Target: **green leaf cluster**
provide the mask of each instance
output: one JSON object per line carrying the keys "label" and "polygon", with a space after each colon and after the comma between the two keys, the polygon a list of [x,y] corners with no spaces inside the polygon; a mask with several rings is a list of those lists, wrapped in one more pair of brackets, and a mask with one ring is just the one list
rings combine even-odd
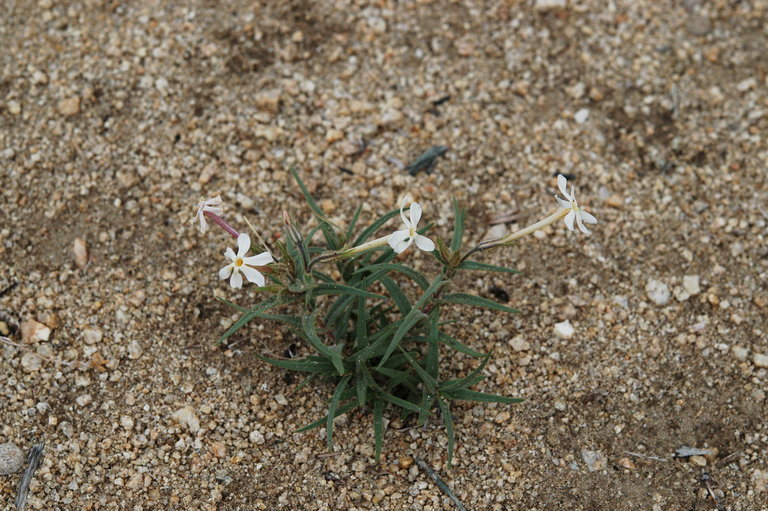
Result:
{"label": "green leaf cluster", "polygon": [[[275,366],[308,374],[303,384],[313,381],[330,382],[333,388],[326,415],[303,427],[301,432],[325,425],[329,450],[332,446],[335,418],[356,409],[370,413],[372,418],[376,459],[380,458],[385,432],[385,412],[396,410],[404,417],[414,416],[417,424],[422,426],[432,415],[440,415],[448,436],[448,464],[452,460],[455,442],[452,404],[457,400],[505,403],[516,403],[522,400],[472,390],[484,377],[483,372],[491,356],[477,351],[442,330],[441,312],[456,304],[467,305],[514,313],[514,309],[483,297],[462,293],[445,293],[453,277],[460,271],[516,272],[509,269],[468,260],[462,253],[465,211],[454,201],[455,224],[449,246],[438,238],[435,254],[441,270],[431,277],[395,261],[395,254],[386,244],[349,257],[344,255],[345,250],[368,242],[399,210],[390,211],[361,230],[357,229],[361,208],[357,210],[346,229],[336,225],[324,214],[296,172],[292,170],[293,175],[318,225],[303,236],[289,219],[285,243],[277,243],[275,264],[269,266],[271,296],[250,308],[235,306],[242,316],[220,337],[222,342],[253,320],[278,322],[304,341],[310,353],[300,359],[259,358]],[[461,378],[443,379],[444,364],[456,358],[456,353],[478,359],[477,367]],[[325,247],[312,246],[311,241],[319,231],[325,242]]]}

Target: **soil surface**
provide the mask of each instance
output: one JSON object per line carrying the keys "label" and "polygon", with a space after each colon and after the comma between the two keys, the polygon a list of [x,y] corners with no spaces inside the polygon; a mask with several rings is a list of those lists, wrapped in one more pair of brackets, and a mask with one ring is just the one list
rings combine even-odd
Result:
{"label": "soil surface", "polygon": [[[215,2],[4,0],[0,24],[0,326],[3,336],[0,369],[0,440],[27,450],[45,441],[45,458],[32,481],[27,509],[338,510],[342,509],[449,510],[455,506],[413,460],[421,456],[471,510],[710,510],[768,509],[768,139],[768,3],[764,1],[529,1]],[[557,171],[575,183],[580,203],[600,220],[589,237],[558,223],[483,261],[523,269],[522,275],[464,276],[455,288],[504,301],[522,311],[514,316],[455,307],[453,333],[475,349],[495,351],[479,390],[527,398],[517,405],[459,403],[455,408],[457,447],[453,468],[446,467],[446,435],[437,415],[423,430],[391,415],[381,462],[374,462],[371,414],[359,413],[336,420],[334,453],[327,452],[323,429],[299,434],[296,429],[322,416],[332,387],[320,384],[296,390],[301,377],[263,364],[256,355],[307,354],[292,336],[269,323],[253,323],[221,347],[215,341],[236,316],[216,296],[247,305],[259,299],[254,285],[235,292],[216,276],[232,238],[217,228],[202,236],[189,221],[200,198],[222,195],[228,220],[244,231],[247,216],[268,241],[281,233],[280,211],[288,207],[306,228],[313,222],[287,169],[297,167],[328,215],[344,225],[361,202],[364,223],[392,208],[406,191],[421,203],[436,236],[450,235],[452,195],[468,208],[467,234],[473,242],[533,223],[553,210]],[[450,148],[432,171],[410,175],[402,167],[436,144]],[[0,477],[1,508],[12,509],[21,472]],[[477,361],[460,356],[444,362],[445,375],[464,375]],[[436,270],[429,255],[411,249],[400,257],[428,273]],[[673,457],[684,446],[705,450],[696,456]]]}

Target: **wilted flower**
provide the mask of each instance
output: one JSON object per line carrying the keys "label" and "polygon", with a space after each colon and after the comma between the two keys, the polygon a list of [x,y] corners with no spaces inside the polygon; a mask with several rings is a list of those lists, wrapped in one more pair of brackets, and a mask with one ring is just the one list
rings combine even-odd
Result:
{"label": "wilted flower", "polygon": [[241,288],[243,280],[241,273],[245,276],[248,281],[255,283],[261,288],[266,284],[264,275],[254,267],[264,266],[275,261],[269,252],[264,252],[254,256],[244,257],[250,248],[250,237],[245,233],[241,233],[237,238],[238,251],[236,255],[232,248],[227,248],[224,255],[232,262],[219,270],[219,278],[225,279],[231,276],[230,285],[234,288]]}
{"label": "wilted flower", "polygon": [[211,213],[217,216],[221,216],[224,210],[221,208],[222,200],[220,196],[215,196],[217,197],[202,200],[199,202],[196,215],[191,220],[191,222],[199,221],[199,228],[202,233],[207,232],[208,225],[205,216],[205,212]]}

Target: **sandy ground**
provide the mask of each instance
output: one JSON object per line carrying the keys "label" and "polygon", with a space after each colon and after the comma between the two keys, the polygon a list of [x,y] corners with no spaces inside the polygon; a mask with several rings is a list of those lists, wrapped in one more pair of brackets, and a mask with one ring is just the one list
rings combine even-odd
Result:
{"label": "sandy ground", "polygon": [[[542,9],[543,2],[376,1],[372,2],[217,2],[1,1],[0,32],[0,288],[1,319],[10,333],[1,350],[0,438],[25,450],[44,440],[46,455],[32,482],[28,508],[49,510],[456,509],[414,462],[415,455],[426,459],[470,510],[715,510],[702,473],[725,510],[767,510],[768,223],[768,4],[765,0],[569,2],[565,9]],[[214,343],[234,315],[213,297],[222,295],[246,305],[258,299],[251,286],[236,293],[216,277],[229,239],[219,230],[200,236],[188,222],[199,197],[222,194],[232,221],[243,229],[242,214],[253,220],[268,240],[280,231],[279,212],[287,206],[307,225],[311,221],[286,170],[297,167],[329,214],[343,223],[362,201],[366,220],[395,206],[398,195],[411,191],[440,236],[450,232],[450,196],[455,195],[469,208],[468,233],[473,241],[536,221],[553,208],[556,171],[570,175],[584,206],[600,220],[591,238],[569,232],[560,224],[484,261],[524,269],[522,276],[467,277],[458,283],[464,290],[508,301],[523,312],[514,316],[456,308],[455,334],[477,349],[496,352],[479,389],[528,398],[522,405],[457,405],[458,445],[453,469],[446,468],[446,435],[436,419],[422,430],[391,416],[382,462],[374,463],[371,417],[361,413],[337,420],[334,453],[326,451],[322,430],[299,435],[297,428],[321,416],[331,389],[322,385],[294,391],[300,378],[261,363],[255,354],[281,356],[296,340],[269,324],[252,324],[223,348]],[[432,173],[411,176],[397,167],[435,144],[451,148]],[[20,475],[0,476],[0,502],[10,510]],[[22,335],[14,326],[34,319],[52,329],[47,340]],[[475,362],[460,357],[446,362],[446,374],[465,374]],[[72,253],[76,238],[86,240],[88,263],[81,269]],[[710,450],[706,456],[673,459],[682,445]],[[428,257],[411,251],[405,257],[427,272],[434,270]],[[567,320],[575,327],[571,338],[556,336],[554,324]],[[364,154],[355,156],[361,136],[371,143]],[[510,223],[490,226],[500,215],[512,215]]]}

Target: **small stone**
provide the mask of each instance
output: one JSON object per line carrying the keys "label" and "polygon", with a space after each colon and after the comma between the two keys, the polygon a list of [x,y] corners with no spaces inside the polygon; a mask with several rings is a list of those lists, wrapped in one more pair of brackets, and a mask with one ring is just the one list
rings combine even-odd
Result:
{"label": "small stone", "polygon": [[605,204],[610,207],[617,209],[623,208],[624,204],[624,199],[620,195],[614,194],[605,199]]}
{"label": "small stone", "polygon": [[38,70],[33,73],[32,78],[32,82],[37,85],[44,85],[48,83],[48,76],[43,72]]}
{"label": "small stone", "polygon": [[404,116],[399,110],[393,108],[389,108],[384,111],[379,120],[379,125],[386,125],[397,124],[403,120]]}
{"label": "small stone", "polygon": [[755,490],[759,492],[763,492],[768,491],[768,469],[762,470],[756,468],[753,470],[751,479],[754,486]]}
{"label": "small stone", "polygon": [[49,338],[51,333],[51,329],[45,325],[34,320],[29,320],[21,323],[21,330],[22,340],[26,343],[35,343],[41,341],[47,341]]}
{"label": "small stone", "polygon": [[92,328],[88,328],[83,331],[82,336],[85,343],[91,345],[101,342],[103,338],[103,334],[100,329]]}
{"label": "small stone", "polygon": [[625,469],[634,470],[636,467],[632,460],[626,457],[625,457],[618,460],[617,464]]}
{"label": "small stone", "polygon": [[702,36],[708,34],[711,29],[711,23],[708,17],[697,13],[691,15],[686,22],[686,29],[691,35],[698,36]]}
{"label": "small stone", "polygon": [[191,407],[184,407],[174,413],[171,418],[181,425],[183,426],[187,426],[191,433],[197,433],[200,429],[200,425],[199,420],[194,411]]}
{"label": "small stone", "polygon": [[585,450],[581,450],[582,457],[587,466],[588,470],[592,472],[606,468],[607,463],[605,458],[600,451]]}
{"label": "small stone", "polygon": [[77,397],[76,399],[76,403],[81,407],[86,406],[92,402],[92,396],[89,394],[84,394],[82,395]]}
{"label": "small stone", "polygon": [[280,90],[267,90],[256,94],[255,99],[256,106],[261,109],[273,113],[277,113],[279,109],[280,97]]}
{"label": "small stone", "polygon": [[28,372],[34,372],[40,370],[42,366],[42,360],[40,356],[35,353],[27,352],[22,356],[21,360],[21,364],[23,369]]}
{"label": "small stone", "polygon": [[134,427],[134,421],[132,417],[125,415],[124,415],[120,417],[120,425],[127,431],[131,431]]}
{"label": "small stone", "polygon": [[143,351],[140,345],[137,341],[134,340],[129,343],[127,347],[127,351],[129,358],[134,360],[140,358],[141,354],[142,356]]}
{"label": "small stone", "polygon": [[7,322],[3,321],[0,321],[0,335],[7,336],[9,336],[11,332],[10,327]]}
{"label": "small stone", "polygon": [[730,348],[734,355],[738,360],[743,362],[747,360],[749,352],[747,348],[737,345]]}
{"label": "small stone", "polygon": [[80,98],[76,96],[62,100],[58,104],[58,110],[60,114],[67,117],[75,115],[80,112]]}
{"label": "small stone", "polygon": [[530,343],[524,339],[520,335],[511,340],[511,347],[516,351],[526,351],[530,349]]}
{"label": "small stone", "polygon": [[14,100],[12,100],[7,102],[7,108],[9,112],[13,115],[19,115],[21,112],[21,104]]}
{"label": "small stone", "polygon": [[23,451],[13,443],[2,443],[0,446],[0,475],[3,476],[13,474],[21,470],[25,460]]}
{"label": "small stone", "polygon": [[645,289],[648,297],[654,304],[661,306],[666,305],[669,301],[671,294],[667,285],[657,280],[650,279],[647,284]]}
{"label": "small stone", "polygon": [[553,10],[562,9],[566,8],[566,0],[536,0],[534,4],[534,10],[538,12],[545,12]]}
{"label": "small stone", "polygon": [[133,472],[130,476],[126,484],[126,487],[132,490],[137,490],[143,486],[143,478],[141,472]]}
{"label": "small stone", "polygon": [[400,469],[408,469],[414,462],[413,458],[407,455],[403,455],[399,457],[399,462],[398,464]]}
{"label": "small stone", "polygon": [[755,353],[753,356],[753,362],[757,367],[762,368],[768,368],[768,355],[764,354]]}
{"label": "small stone", "polygon": [[81,238],[75,238],[73,245],[73,251],[75,262],[81,270],[85,268],[88,262],[88,251],[87,244],[85,240]]}
{"label": "small stone", "polygon": [[338,141],[344,138],[344,134],[341,130],[335,129],[329,129],[326,133],[325,138],[326,142],[331,143]]}
{"label": "small stone", "polygon": [[705,456],[695,455],[697,456],[692,456],[689,458],[689,462],[695,465],[702,466],[702,467],[707,465],[707,460],[703,457]]}
{"label": "small stone", "polygon": [[575,334],[575,330],[568,319],[564,321],[555,324],[554,329],[556,335],[561,338],[565,339],[569,339]]}
{"label": "small stone", "polygon": [[212,442],[210,446],[211,453],[216,457],[220,459],[226,457],[226,445],[222,442]]}
{"label": "small stone", "polygon": [[256,430],[253,430],[249,435],[249,439],[251,443],[254,443],[259,445],[264,444],[265,440],[263,434]]}
{"label": "small stone", "polygon": [[203,168],[198,178],[198,182],[201,184],[207,184],[212,178],[216,173],[216,167],[214,164],[210,164]]}
{"label": "small stone", "polygon": [[683,278],[683,288],[689,296],[695,296],[701,292],[699,280],[700,280],[698,275],[685,275]]}
{"label": "small stone", "polygon": [[275,401],[279,404],[283,406],[287,405],[288,403],[284,395],[282,394],[278,394],[274,396]]}
{"label": "small stone", "polygon": [[579,110],[575,113],[574,118],[575,122],[579,124],[583,124],[589,119],[589,115],[590,113],[588,109],[584,108]]}

